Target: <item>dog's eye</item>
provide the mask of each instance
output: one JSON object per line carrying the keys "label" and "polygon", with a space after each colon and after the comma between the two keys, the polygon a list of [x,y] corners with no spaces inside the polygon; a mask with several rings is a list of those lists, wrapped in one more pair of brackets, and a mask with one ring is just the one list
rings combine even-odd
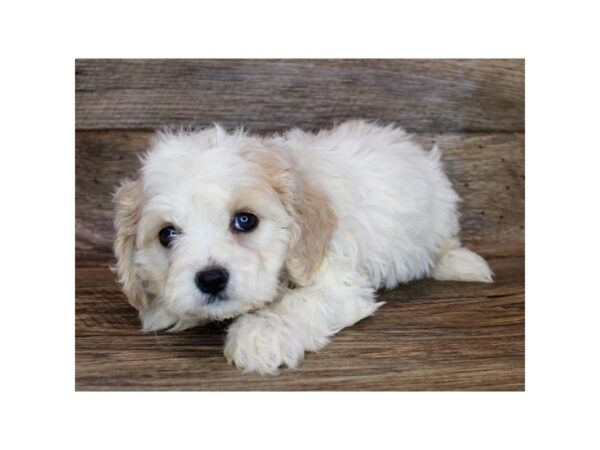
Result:
{"label": "dog's eye", "polygon": [[170,247],[172,242],[177,236],[180,232],[176,227],[172,226],[167,226],[160,230],[158,235],[160,243],[165,247]]}
{"label": "dog's eye", "polygon": [[254,215],[250,213],[240,212],[242,213],[237,213],[234,217],[232,226],[235,231],[244,232],[248,232],[253,230],[258,224],[258,218]]}

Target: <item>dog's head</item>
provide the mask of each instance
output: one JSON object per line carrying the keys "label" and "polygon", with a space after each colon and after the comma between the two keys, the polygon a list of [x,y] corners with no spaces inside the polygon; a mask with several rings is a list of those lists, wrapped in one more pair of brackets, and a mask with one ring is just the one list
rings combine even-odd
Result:
{"label": "dog's head", "polygon": [[168,328],[183,329],[206,320],[231,318],[272,302],[289,283],[299,286],[306,285],[321,262],[336,224],[335,218],[324,194],[307,180],[306,175],[296,168],[288,153],[277,147],[275,139],[269,143],[241,132],[229,133],[217,126],[200,132],[160,133],[154,140],[149,151],[142,159],[143,165],[137,180],[124,182],[115,194],[115,250],[119,280],[131,304],[139,310],[145,330]]}

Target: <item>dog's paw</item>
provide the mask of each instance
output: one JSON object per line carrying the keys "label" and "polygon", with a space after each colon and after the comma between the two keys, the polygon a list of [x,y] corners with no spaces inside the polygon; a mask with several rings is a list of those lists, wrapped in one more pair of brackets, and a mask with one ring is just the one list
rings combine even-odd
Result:
{"label": "dog's paw", "polygon": [[295,368],[302,362],[305,350],[302,337],[298,335],[275,314],[271,313],[258,312],[243,316],[231,325],[227,335],[224,352],[228,361],[245,372],[254,372],[262,374],[277,374],[279,368],[283,366],[290,368]]}

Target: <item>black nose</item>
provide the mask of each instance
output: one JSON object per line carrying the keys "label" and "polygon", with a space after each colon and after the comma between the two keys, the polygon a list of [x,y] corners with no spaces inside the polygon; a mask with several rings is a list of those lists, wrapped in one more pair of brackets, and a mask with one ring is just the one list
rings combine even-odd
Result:
{"label": "black nose", "polygon": [[228,272],[224,268],[218,267],[213,267],[197,273],[195,279],[196,286],[203,292],[208,294],[215,295],[224,290],[227,284],[229,276]]}

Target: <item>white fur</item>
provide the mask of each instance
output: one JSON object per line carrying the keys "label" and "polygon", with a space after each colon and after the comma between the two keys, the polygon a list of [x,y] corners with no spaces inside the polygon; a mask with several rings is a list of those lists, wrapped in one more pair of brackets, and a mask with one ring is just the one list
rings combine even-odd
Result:
{"label": "white fur", "polygon": [[[483,258],[460,246],[457,206],[459,199],[442,170],[441,153],[436,147],[427,153],[401,129],[390,125],[385,127],[362,121],[349,121],[329,130],[311,133],[295,129],[284,134],[261,138],[239,131],[229,133],[217,126],[200,131],[159,134],[144,158],[139,180],[117,191],[117,238],[115,246],[120,280],[132,303],[139,309],[144,330],[185,329],[213,319],[237,318],[228,331],[225,348],[226,359],[245,371],[275,374],[280,366],[297,367],[306,352],[320,350],[334,333],[372,314],[381,305],[375,301],[374,290],[429,276],[442,280],[491,282],[493,275]],[[227,268],[231,276],[224,301],[211,302],[194,286],[194,273],[215,263]],[[253,211],[259,218],[258,228],[244,235],[231,233],[231,217],[241,209]],[[163,248],[157,240],[158,230],[171,223],[184,230],[170,249]],[[322,241],[323,259],[309,272],[310,263],[290,254],[304,238],[308,251],[300,254],[313,259],[319,250],[309,246]],[[288,165],[274,171],[258,161],[271,158]],[[316,204],[322,208],[301,228],[302,214],[313,211]],[[278,185],[277,177],[285,176],[287,184]],[[295,194],[286,198],[285,189],[293,189]],[[296,202],[313,202],[290,206],[290,197]],[[130,197],[137,191],[137,202]]]}

